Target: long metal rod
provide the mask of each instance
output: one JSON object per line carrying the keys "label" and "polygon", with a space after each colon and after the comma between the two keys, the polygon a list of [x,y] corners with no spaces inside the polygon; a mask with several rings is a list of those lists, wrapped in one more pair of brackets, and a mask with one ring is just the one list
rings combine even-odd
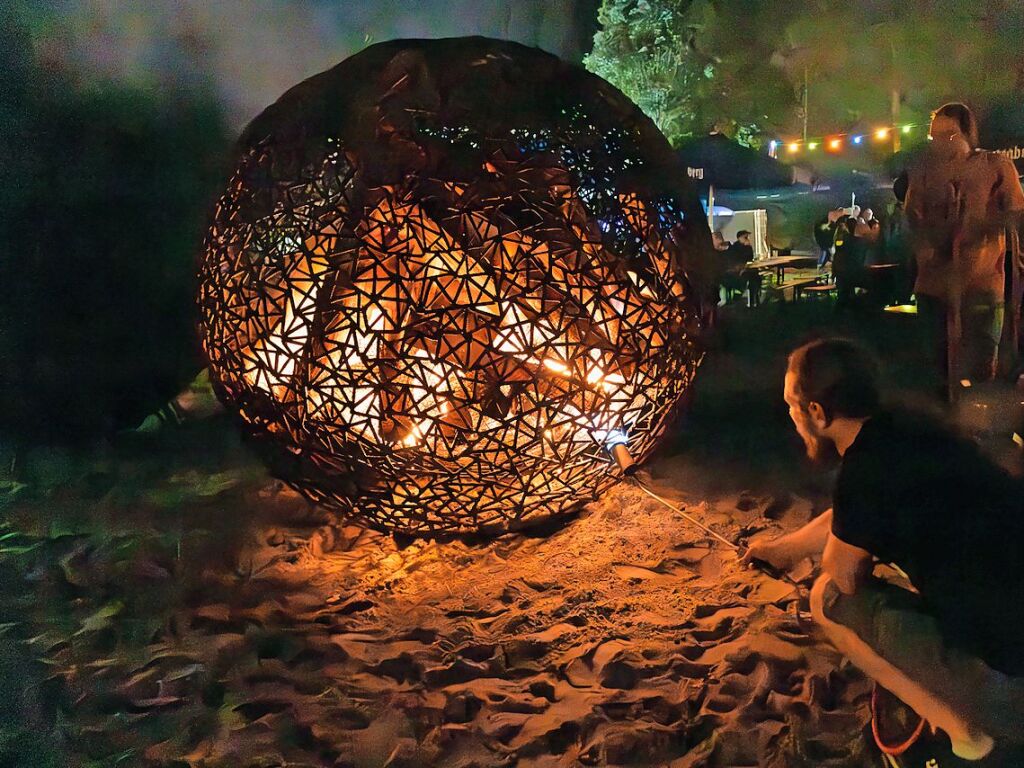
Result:
{"label": "long metal rod", "polygon": [[725,544],[735,551],[740,551],[740,546],[719,534],[706,525],[689,515],[680,508],[652,491],[642,484],[636,477],[630,479],[639,488],[647,494],[681,516],[688,521],[719,541]]}
{"label": "long metal rod", "polygon": [[[737,552],[742,551],[740,546],[724,537],[686,513],[677,506],[644,486],[636,476],[629,477],[629,482],[633,483],[645,493],[668,508],[680,515],[686,520],[699,528],[717,540]],[[756,562],[751,565],[766,573],[774,578],[784,581],[792,586],[797,598],[793,602],[795,621],[800,630],[806,633],[807,630],[800,612],[801,585],[787,573],[778,570],[765,563]]]}

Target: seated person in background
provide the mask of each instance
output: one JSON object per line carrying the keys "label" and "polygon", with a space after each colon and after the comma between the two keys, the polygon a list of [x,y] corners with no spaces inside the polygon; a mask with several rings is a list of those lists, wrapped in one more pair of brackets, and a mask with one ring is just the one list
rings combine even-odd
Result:
{"label": "seated person in background", "polygon": [[736,235],[736,241],[729,246],[733,259],[738,263],[745,264],[754,260],[754,253],[752,245],[750,241],[750,232],[746,230],[739,230]]}
{"label": "seated person in background", "polygon": [[748,269],[746,265],[754,259],[754,253],[750,238],[750,232],[746,230],[741,230],[736,234],[737,240],[724,251],[724,256],[727,261],[722,283],[724,289],[744,290],[748,292],[748,307],[759,306],[760,300],[761,279],[760,272],[755,269]]}
{"label": "seated person in background", "polygon": [[[718,256],[719,263],[716,272],[718,279],[718,299],[717,306],[724,306],[727,302],[729,286],[729,279],[727,275],[729,264],[726,263],[724,256]],[[716,231],[712,233],[712,244],[715,251],[722,254],[727,251],[732,244],[725,239],[721,231]]]}
{"label": "seated person in background", "polygon": [[[843,459],[833,495],[833,507],[796,531],[772,541],[756,541],[744,556],[787,569],[809,556],[820,555],[822,572],[811,593],[811,612],[834,646],[861,670],[950,737],[954,753],[968,760],[982,759],[997,745],[1024,743],[1024,561],[1024,495],[1019,482],[982,455],[975,444],[922,417],[882,408],[878,366],[868,353],[851,340],[827,339],[807,343],[790,354],[784,389],[790,416],[812,460],[834,449]],[[907,575],[916,592],[873,577],[875,563],[890,563]]]}

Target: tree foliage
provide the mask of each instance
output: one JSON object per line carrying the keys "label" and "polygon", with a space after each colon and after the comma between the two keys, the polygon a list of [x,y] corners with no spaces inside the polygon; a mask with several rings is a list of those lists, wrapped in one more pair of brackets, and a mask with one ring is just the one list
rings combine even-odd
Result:
{"label": "tree foliage", "polygon": [[812,12],[800,14],[787,27],[787,47],[775,58],[779,68],[791,81],[799,81],[806,67],[809,83],[809,113],[812,133],[877,122],[885,123],[895,118],[910,122],[925,120],[932,109],[949,100],[964,100],[983,110],[1016,87],[1020,76],[1015,70],[1022,51],[1021,38],[1006,34],[1002,25],[1008,16],[1021,17],[1021,9],[990,2],[964,3],[960,0],[873,0],[859,4],[856,14],[844,10],[845,4],[831,0],[811,5]]}
{"label": "tree foliage", "polygon": [[1024,4],[1011,0],[867,0],[852,6],[843,0],[795,2],[734,0],[602,0],[593,51],[585,60],[586,66],[624,91],[651,117],[672,142],[718,130],[751,145],[770,135],[800,135],[803,120],[802,101],[805,76],[808,84],[808,128],[811,135],[859,129],[897,117],[910,122],[926,119],[930,110],[947,100],[965,100],[983,112],[1024,87]]}
{"label": "tree foliage", "polygon": [[602,29],[595,36],[594,50],[583,60],[587,68],[615,85],[634,101],[674,143],[693,132],[698,82],[706,76],[692,46],[694,31],[688,24],[684,6],[689,4],[662,0],[605,0],[599,10],[598,19]]}
{"label": "tree foliage", "polygon": [[786,112],[796,105],[790,85],[764,64],[782,42],[781,31],[773,21],[788,5],[774,0],[752,3],[741,0],[604,0],[599,11],[600,31],[596,34],[593,51],[583,60],[586,66],[618,87],[649,115],[675,146],[687,138],[717,130],[750,143],[785,119]]}

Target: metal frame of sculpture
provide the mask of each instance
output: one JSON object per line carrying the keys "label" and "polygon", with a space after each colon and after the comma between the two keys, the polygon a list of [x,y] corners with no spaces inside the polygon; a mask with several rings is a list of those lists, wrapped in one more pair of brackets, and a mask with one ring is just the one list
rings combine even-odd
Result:
{"label": "metal frame of sculpture", "polygon": [[698,366],[696,299],[686,275],[686,253],[705,247],[707,232],[696,200],[663,137],[627,98],[599,78],[536,49],[480,38],[380,43],[292,89],[251,124],[240,141],[238,167],[215,209],[200,275],[201,331],[216,390],[264,447],[274,471],[310,498],[384,529],[426,534],[508,529],[528,519],[567,511],[614,482],[605,446],[618,441],[639,458],[649,453]]}

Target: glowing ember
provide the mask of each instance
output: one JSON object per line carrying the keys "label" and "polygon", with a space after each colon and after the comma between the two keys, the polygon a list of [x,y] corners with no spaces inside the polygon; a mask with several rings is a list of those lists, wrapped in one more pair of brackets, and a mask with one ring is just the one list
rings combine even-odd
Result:
{"label": "glowing ember", "polygon": [[681,263],[688,250],[706,247],[703,220],[665,141],[633,105],[600,79],[534,49],[478,39],[398,42],[377,45],[298,86],[253,122],[242,139],[239,167],[217,207],[207,243],[200,294],[204,342],[219,393],[268,448],[274,469],[308,496],[383,527],[421,533],[507,527],[528,516],[561,512],[595,495],[611,481],[608,436],[638,458],[649,452],[700,361],[692,340],[697,311]]}

